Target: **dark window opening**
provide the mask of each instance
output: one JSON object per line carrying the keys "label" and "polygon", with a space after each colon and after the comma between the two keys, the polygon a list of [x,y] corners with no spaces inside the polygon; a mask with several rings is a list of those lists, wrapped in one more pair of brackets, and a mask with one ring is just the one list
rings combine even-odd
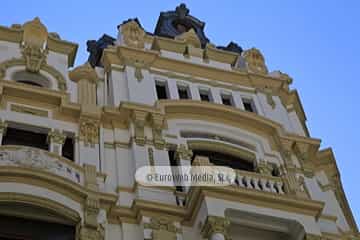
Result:
{"label": "dark window opening", "polygon": [[233,106],[233,103],[231,95],[223,95],[221,96],[222,100],[222,103],[225,105],[229,106]]}
{"label": "dark window opening", "polygon": [[46,239],[71,240],[75,240],[76,231],[74,226],[42,221],[26,219],[15,217],[0,215],[0,240],[15,240]]}
{"label": "dark window opening", "polygon": [[210,92],[208,91],[200,91],[199,94],[200,92],[200,97],[201,101],[205,101],[210,102]]}
{"label": "dark window opening", "polygon": [[243,99],[243,104],[245,111],[252,112],[256,112],[254,104],[252,100],[248,99]]}
{"label": "dark window opening", "polygon": [[41,87],[43,86],[39,84],[31,81],[21,80],[22,81],[17,81],[17,82],[26,84],[35,86],[39,87]]}
{"label": "dark window opening", "polygon": [[280,171],[278,167],[276,166],[274,166],[272,170],[272,176],[279,177],[280,177],[281,173],[280,175]]}
{"label": "dark window opening", "polygon": [[215,165],[222,166],[226,166],[235,169],[249,171],[254,172],[254,164],[244,159],[239,158],[239,157],[223,153],[211,151],[203,150],[193,150],[193,156],[192,161],[194,160],[196,156],[203,156],[208,157],[210,162]]}
{"label": "dark window opening", "polygon": [[189,93],[189,89],[186,87],[180,86],[179,88],[178,86],[178,90],[179,98],[182,99],[188,99],[190,98]]}
{"label": "dark window opening", "polygon": [[74,161],[74,142],[72,138],[68,137],[66,137],[65,141],[62,147],[62,156],[70,160]]}
{"label": "dark window opening", "polygon": [[157,97],[159,100],[162,99],[168,99],[167,89],[166,88],[166,84],[164,83],[156,82],[156,89]]}
{"label": "dark window opening", "polygon": [[12,79],[18,82],[35,86],[40,87],[44,87],[49,88],[51,84],[50,83],[48,79],[44,76],[38,73],[34,73],[27,71],[18,71],[20,72],[16,72],[12,75]]}
{"label": "dark window opening", "polygon": [[6,133],[7,134],[3,137],[2,144],[5,145],[19,145],[32,147],[39,148],[44,150],[48,150],[49,146],[47,142],[47,134],[43,133],[40,133],[26,130],[22,130],[9,127],[8,126]]}
{"label": "dark window opening", "polygon": [[[173,150],[169,150],[168,153],[170,165],[172,167],[178,167],[179,165],[179,163],[177,159],[176,158],[176,152]],[[184,190],[183,186],[176,184],[176,191],[183,192]],[[175,174],[174,172],[173,174]]]}

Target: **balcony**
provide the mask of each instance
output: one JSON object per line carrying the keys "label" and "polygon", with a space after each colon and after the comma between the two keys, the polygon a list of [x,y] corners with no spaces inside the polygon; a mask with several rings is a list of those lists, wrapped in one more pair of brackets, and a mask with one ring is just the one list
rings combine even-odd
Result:
{"label": "balcony", "polygon": [[0,166],[15,167],[19,167],[35,169],[48,172],[56,175],[81,185],[83,185],[84,181],[84,172],[83,168],[77,165],[69,160],[52,153],[45,150],[40,149],[31,147],[11,145],[4,146],[0,146]]}
{"label": "balcony", "polygon": [[233,186],[241,188],[271,193],[282,195],[286,194],[285,190],[284,189],[284,183],[282,179],[283,178],[278,177],[270,176],[257,173],[240,170],[235,170],[236,172],[236,176],[235,181]]}

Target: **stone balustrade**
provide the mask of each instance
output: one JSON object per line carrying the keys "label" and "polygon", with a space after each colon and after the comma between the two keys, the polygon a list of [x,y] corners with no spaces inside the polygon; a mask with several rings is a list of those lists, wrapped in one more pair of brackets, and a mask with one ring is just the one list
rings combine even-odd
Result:
{"label": "stone balustrade", "polygon": [[29,147],[23,146],[19,146],[7,145],[5,146],[0,146],[0,166],[16,166],[28,168],[32,168],[50,172],[57,175],[77,183],[83,185],[84,181],[84,173],[83,168],[68,160],[53,153],[40,149]]}
{"label": "stone balustrade", "polygon": [[257,173],[244,171],[240,170],[236,170],[236,176],[234,184],[239,187],[244,188],[261,191],[265,192],[269,192],[277,194],[285,194],[284,189],[284,184],[281,178],[279,177],[270,176]]}

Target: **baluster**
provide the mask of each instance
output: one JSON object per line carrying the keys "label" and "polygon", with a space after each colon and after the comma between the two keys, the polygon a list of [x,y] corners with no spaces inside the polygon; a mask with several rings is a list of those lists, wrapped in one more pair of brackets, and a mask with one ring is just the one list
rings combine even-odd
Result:
{"label": "baluster", "polygon": [[246,187],[249,189],[253,189],[253,187],[251,183],[251,177],[249,176],[244,176],[244,179],[246,183]]}
{"label": "baluster", "polygon": [[266,192],[271,192],[271,190],[269,186],[268,181],[267,179],[262,178],[261,180],[260,178],[260,183],[262,187],[262,190]]}
{"label": "baluster", "polygon": [[245,187],[244,183],[243,182],[243,176],[241,176],[238,172],[237,176],[237,180],[239,187]]}
{"label": "baluster", "polygon": [[274,186],[274,184],[275,184],[273,180],[269,180],[269,183],[270,191],[274,193],[277,193],[277,191]]}
{"label": "baluster", "polygon": [[275,184],[277,188],[279,194],[284,194],[283,187],[283,183],[279,181],[278,181],[276,182],[275,183]]}
{"label": "baluster", "polygon": [[262,190],[259,186],[259,179],[255,177],[252,178],[252,184],[253,182],[254,189],[262,191],[260,190]]}

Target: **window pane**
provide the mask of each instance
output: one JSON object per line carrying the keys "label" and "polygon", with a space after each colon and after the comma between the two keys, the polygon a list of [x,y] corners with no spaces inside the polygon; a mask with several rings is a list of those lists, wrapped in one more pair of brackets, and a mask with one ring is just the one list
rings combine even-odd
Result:
{"label": "window pane", "polygon": [[232,97],[229,95],[223,95],[221,96],[222,98],[222,103],[225,105],[231,106],[233,105],[232,101]]}
{"label": "window pane", "polygon": [[73,161],[74,159],[74,142],[72,138],[68,137],[65,140],[65,141],[62,148],[62,156],[68,159]]}
{"label": "window pane", "polygon": [[163,83],[156,83],[156,91],[158,99],[168,99],[166,87],[167,86]]}
{"label": "window pane", "polygon": [[47,134],[39,133],[23,130],[12,128],[8,127],[10,128],[7,128],[6,134],[3,139],[3,145],[20,145],[38,148],[46,150],[50,149],[49,148],[47,141]]}
{"label": "window pane", "polygon": [[178,87],[178,92],[180,100],[181,99],[187,99],[191,98],[189,96],[189,92],[187,87]]}
{"label": "window pane", "polygon": [[200,97],[202,101],[205,101],[210,102],[210,92],[208,91],[200,91],[199,94],[200,92]]}
{"label": "window pane", "polygon": [[256,112],[256,111],[253,101],[250,99],[242,99],[243,103],[244,109],[249,112]]}

